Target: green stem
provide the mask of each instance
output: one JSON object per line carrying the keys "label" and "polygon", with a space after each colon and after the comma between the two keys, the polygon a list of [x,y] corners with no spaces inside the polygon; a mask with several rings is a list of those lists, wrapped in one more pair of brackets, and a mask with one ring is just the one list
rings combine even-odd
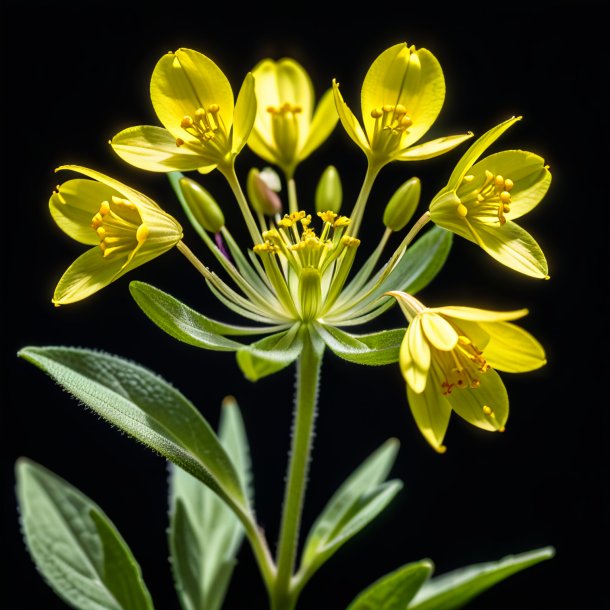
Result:
{"label": "green stem", "polygon": [[232,163],[223,166],[218,165],[218,168],[224,176],[232,190],[239,206],[249,231],[254,244],[258,244],[263,243],[262,237],[259,230],[249,205],[246,199],[236,174],[234,164]]}
{"label": "green stem", "polygon": [[349,236],[357,237],[357,236],[362,219],[365,207],[367,203],[373,184],[382,166],[368,162],[367,169],[360,192],[350,217],[350,223],[348,229]]}
{"label": "green stem", "polygon": [[296,213],[298,210],[298,201],[296,189],[296,181],[292,177],[287,180],[288,193],[289,213]]}
{"label": "green stem", "polygon": [[292,579],[294,571],[299,532],[310,458],[322,356],[311,343],[311,339],[308,334],[305,338],[304,348],[297,362],[295,413],[290,462],[284,500],[282,519],[277,554],[277,575],[272,594],[272,610],[294,610],[298,593],[293,587]]}
{"label": "green stem", "polygon": [[245,532],[260,570],[265,585],[270,595],[276,575],[276,569],[265,537],[258,526],[253,519],[248,519],[240,516],[240,520],[244,526]]}

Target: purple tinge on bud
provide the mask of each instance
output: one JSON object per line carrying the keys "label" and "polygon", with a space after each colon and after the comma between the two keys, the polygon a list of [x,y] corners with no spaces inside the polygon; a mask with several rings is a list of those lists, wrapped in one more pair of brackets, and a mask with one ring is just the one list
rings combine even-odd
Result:
{"label": "purple tinge on bud", "polygon": [[217,246],[223,255],[228,261],[233,262],[231,257],[224,243],[221,232],[218,232],[214,234],[215,241]]}

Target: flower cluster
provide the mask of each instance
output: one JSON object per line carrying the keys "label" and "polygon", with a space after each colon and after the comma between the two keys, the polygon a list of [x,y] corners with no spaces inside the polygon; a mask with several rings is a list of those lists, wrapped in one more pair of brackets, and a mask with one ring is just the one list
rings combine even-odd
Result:
{"label": "flower cluster", "polygon": [[[292,58],[262,60],[246,76],[235,101],[229,80],[212,60],[199,52],[183,48],[163,56],[153,70],[150,89],[152,104],[162,126],[143,125],[126,128],[112,137],[111,146],[121,159],[143,170],[167,173],[181,205],[225,278],[210,269],[184,244],[181,225],[148,197],[98,172],[80,167],[62,166],[89,177],[69,180],[56,188],[49,202],[54,220],[71,238],[93,247],[74,262],[60,280],[52,301],[58,306],[83,299],[138,266],[176,246],[199,271],[215,297],[254,326],[238,326],[210,320],[153,287],[135,286],[132,292],[139,306],[173,336],[205,348],[236,352],[238,364],[249,378],[257,379],[297,361],[306,344],[328,349],[346,360],[361,364],[400,363],[414,420],[429,444],[440,453],[452,411],[483,430],[503,430],[508,416],[508,396],[496,369],[511,372],[531,371],[545,364],[544,350],[534,337],[511,322],[526,315],[526,310],[500,312],[459,306],[428,307],[413,296],[430,282],[445,262],[454,234],[474,243],[503,265],[533,278],[548,278],[547,261],[535,240],[514,221],[539,204],[549,188],[551,175],[541,156],[523,150],[506,150],[483,156],[486,150],[520,118],[512,117],[476,138],[457,163],[447,181],[389,256],[383,254],[393,234],[403,231],[420,203],[420,180],[411,177],[396,192],[383,212],[385,231],[370,255],[358,264],[360,229],[373,184],[384,166],[395,161],[421,161],[449,152],[474,136],[471,132],[419,142],[436,121],[445,100],[445,82],[440,64],[430,51],[401,43],[388,48],[375,59],[364,78],[361,93],[361,121],[349,108],[335,79],[316,104],[313,84],[305,69]],[[361,192],[348,213],[341,214],[343,194],[340,176],[332,165],[322,173],[312,206],[299,206],[295,178],[296,168],[327,140],[339,122],[368,159]],[[252,240],[246,249],[239,246],[225,223],[223,208],[201,184],[182,173],[193,171],[205,174],[218,168],[233,191]],[[345,330],[374,320],[397,302],[404,313],[408,327],[355,335]],[[235,159],[246,145],[265,163],[277,167],[251,168],[245,193],[236,172]],[[176,311],[189,311],[189,325],[200,326],[188,336]],[[241,343],[233,337],[264,335],[253,343]],[[285,184],[288,200],[285,214],[281,194]],[[420,233],[430,221],[436,226]]]}

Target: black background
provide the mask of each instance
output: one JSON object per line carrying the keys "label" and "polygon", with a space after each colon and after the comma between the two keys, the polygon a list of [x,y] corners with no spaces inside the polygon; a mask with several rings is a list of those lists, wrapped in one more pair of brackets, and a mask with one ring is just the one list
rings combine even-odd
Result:
{"label": "black background", "polygon": [[[208,315],[230,321],[177,250],[171,252],[81,303],[56,309],[49,302],[56,280],[83,248],[56,229],[46,208],[54,184],[71,176],[54,176],[53,169],[63,163],[82,164],[110,174],[149,194],[185,223],[185,241],[205,257],[192,228],[187,227],[163,175],[141,172],[120,162],[106,142],[124,126],[157,123],[147,93],[153,66],[162,54],[182,46],[200,50],[220,64],[236,90],[246,72],[264,57],[294,56],[311,72],[318,97],[336,76],[347,101],[358,114],[360,85],[370,62],[388,46],[402,41],[432,50],[444,68],[448,95],[441,115],[425,139],[472,130],[478,135],[516,113],[525,117],[501,139],[496,149],[521,148],[539,153],[549,162],[554,180],[547,198],[519,222],[536,237],[549,258],[551,281],[537,281],[500,266],[473,245],[456,238],[448,265],[420,296],[428,305],[457,304],[503,309],[530,308],[522,324],[546,345],[549,365],[527,375],[503,375],[511,400],[511,415],[505,434],[487,434],[453,418],[446,440],[448,453],[436,456],[420,436],[409,412],[398,366],[362,369],[327,355],[304,524],[307,529],[335,488],[361,460],[392,435],[401,439],[401,450],[392,474],[406,485],[386,513],[337,553],[304,590],[300,609],[340,610],[371,581],[407,562],[430,556],[440,572],[548,545],[556,547],[557,557],[508,579],[468,606],[474,610],[600,610],[608,607],[608,231],[607,4],[587,2],[546,3],[516,2],[477,7],[442,8],[436,3],[370,4],[365,8],[257,3],[246,10],[228,3],[18,3],[5,2],[2,15],[3,71],[2,289],[3,319],[2,409],[3,555],[9,562],[0,605],[8,610],[66,607],[40,579],[21,541],[15,505],[13,463],[19,455],[38,461],[76,485],[103,507],[134,551],[158,610],[178,609],[167,558],[166,464],[158,457],[86,411],[15,353],[23,346],[57,344],[99,348],[138,361],[164,376],[187,395],[216,427],[222,396],[233,393],[240,403],[251,442],[258,514],[272,544],[276,539],[290,430],[293,375],[291,370],[253,384],[241,379],[231,354],[204,352],[175,342],[151,324],[128,296],[129,278],[151,282]],[[387,166],[373,190],[365,233],[370,247],[381,233],[380,211],[395,187],[414,174],[423,180],[422,206],[444,183],[463,148],[431,161]],[[364,158],[339,125],[325,146],[296,171],[302,206],[310,202],[317,177],[327,163],[335,163],[343,177],[346,202],[355,200],[364,168]],[[226,603],[228,610],[265,609],[265,594],[249,549],[244,545]],[[217,173],[201,179],[227,210],[228,224],[239,237],[243,232],[226,186]],[[241,177],[257,159],[246,149],[236,162]],[[384,318],[386,325],[402,325],[400,312],[393,310]]]}

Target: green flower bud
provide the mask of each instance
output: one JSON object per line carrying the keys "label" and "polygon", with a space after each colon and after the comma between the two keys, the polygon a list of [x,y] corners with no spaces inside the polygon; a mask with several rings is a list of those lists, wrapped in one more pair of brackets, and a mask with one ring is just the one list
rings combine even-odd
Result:
{"label": "green flower bud", "polygon": [[282,205],[280,198],[263,177],[263,173],[253,167],[249,173],[247,179],[247,189],[248,197],[252,206],[256,212],[270,216],[281,213]]}
{"label": "green flower bud", "polygon": [[315,201],[316,211],[323,212],[330,211],[338,213],[341,207],[342,201],[342,184],[338,173],[335,167],[330,165],[324,171],[318,183],[315,194]]}
{"label": "green flower bud", "polygon": [[421,184],[419,178],[413,177],[401,185],[395,192],[388,203],[384,212],[383,219],[384,225],[389,229],[395,232],[400,231],[409,221],[412,217],[418,205],[421,191]]}
{"label": "green flower bud", "polygon": [[192,214],[205,230],[212,233],[218,233],[225,224],[224,216],[220,208],[210,193],[195,181],[189,178],[184,177],[179,180],[182,192]]}
{"label": "green flower bud", "polygon": [[303,321],[308,322],[316,318],[322,301],[321,280],[320,270],[312,267],[306,267],[302,269],[299,279],[299,297],[301,309],[301,317]]}

